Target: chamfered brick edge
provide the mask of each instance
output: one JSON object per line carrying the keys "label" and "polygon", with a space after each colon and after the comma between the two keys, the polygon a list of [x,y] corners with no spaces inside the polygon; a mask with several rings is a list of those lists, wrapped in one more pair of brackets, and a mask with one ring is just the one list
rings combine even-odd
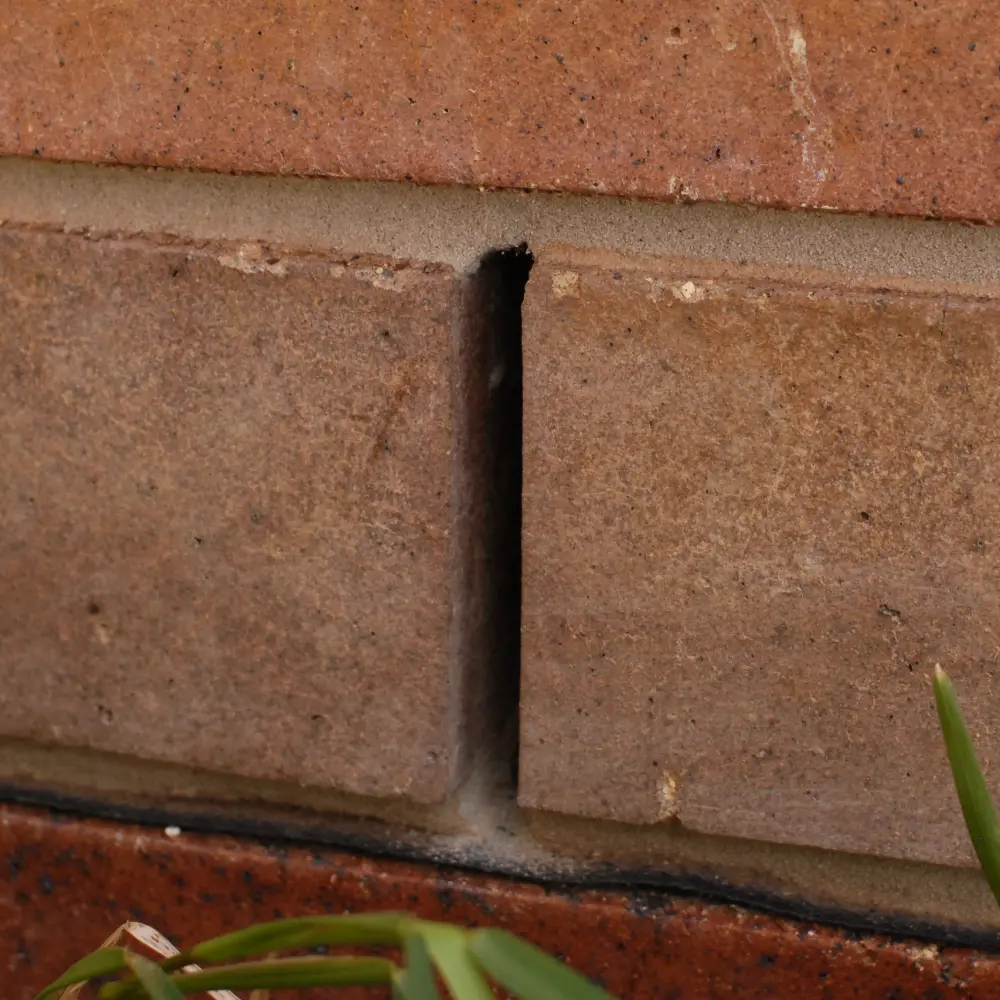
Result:
{"label": "chamfered brick edge", "polygon": [[417,0],[404,5],[278,5],[259,0],[212,5],[185,0],[151,9],[135,0],[99,5],[70,0],[58,5],[0,6],[0,153],[57,159],[257,172],[608,193],[638,197],[735,202],[993,221],[1000,219],[996,154],[997,51],[1000,11],[982,2],[888,5],[880,0],[834,0],[806,7],[777,1],[720,6],[691,0],[665,5],[587,0],[570,5],[473,3],[462,0]]}
{"label": "chamfered brick edge", "polygon": [[569,891],[413,863],[373,859],[326,850],[268,845],[224,837],[185,833],[174,839],[157,829],[79,818],[20,807],[0,806],[0,852],[9,873],[0,892],[0,968],[7,970],[9,1000],[25,1000],[129,918],[147,921],[179,945],[279,916],[404,908],[425,917],[475,926],[501,926],[562,957],[620,998],[705,998],[730,994],[746,997],[921,996],[929,1000],[988,994],[1000,987],[1000,962],[976,952],[853,933],[767,916],[744,909],[657,894],[591,890]]}

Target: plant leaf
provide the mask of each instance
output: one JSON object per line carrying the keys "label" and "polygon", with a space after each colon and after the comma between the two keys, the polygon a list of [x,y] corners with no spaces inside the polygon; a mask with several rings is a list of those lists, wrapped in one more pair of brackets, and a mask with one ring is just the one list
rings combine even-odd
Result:
{"label": "plant leaf", "polygon": [[[305,988],[331,986],[370,986],[391,984],[396,967],[387,959],[344,956],[311,956],[221,966],[189,973],[175,973],[170,980],[182,995],[217,990]],[[100,1000],[132,1000],[142,995],[137,983],[130,982],[107,984],[99,993]]]}
{"label": "plant leaf", "polygon": [[183,995],[167,974],[154,962],[138,954],[127,952],[125,959],[126,963],[134,973],[151,1000],[182,1000]]}
{"label": "plant leaf", "polygon": [[202,964],[234,961],[251,956],[321,946],[398,946],[402,944],[403,929],[413,920],[404,914],[386,912],[325,917],[291,918],[264,923],[202,942],[165,963],[164,968],[173,970],[195,962]]}
{"label": "plant leaf", "polygon": [[120,947],[112,947],[97,950],[84,957],[69,968],[66,972],[37,995],[35,1000],[43,1000],[47,997],[77,983],[82,983],[126,969],[125,949]]}
{"label": "plant leaf", "polygon": [[981,866],[996,900],[1000,903],[1000,836],[995,809],[952,685],[946,673],[938,665],[935,669],[934,684],[935,699],[956,789],[967,829]]}
{"label": "plant leaf", "polygon": [[482,929],[471,932],[469,948],[482,968],[507,991],[524,1000],[610,1000],[610,995],[582,975],[539,949],[507,932],[499,929]]}
{"label": "plant leaf", "polygon": [[468,935],[460,929],[449,925],[430,922],[415,923],[414,931],[420,935],[432,961],[441,974],[455,1000],[495,1000],[493,991],[481,974],[468,949]]}
{"label": "plant leaf", "polygon": [[404,940],[405,968],[396,971],[393,981],[393,992],[397,1000],[441,1000],[425,942],[418,932],[408,932]]}

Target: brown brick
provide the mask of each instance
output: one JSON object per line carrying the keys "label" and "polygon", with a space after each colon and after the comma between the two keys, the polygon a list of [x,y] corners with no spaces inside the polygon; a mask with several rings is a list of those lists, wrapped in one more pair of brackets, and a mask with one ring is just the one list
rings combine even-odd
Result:
{"label": "brown brick", "polygon": [[521,802],[531,807],[639,823],[675,819],[697,831],[936,861],[965,861],[969,853],[936,728],[929,675],[937,660],[954,671],[988,761],[1000,762],[1000,742],[990,737],[998,671],[1000,475],[1000,307],[994,299],[825,285],[821,279],[709,272],[704,264],[631,260],[554,250],[535,264],[525,303],[525,576]]}
{"label": "brown brick", "polygon": [[1000,221],[995,109],[1000,97],[995,40],[1000,34],[1000,8],[970,0],[941,5],[892,5],[880,0],[835,0],[809,5],[769,2],[733,6],[687,0],[667,5],[589,0],[566,5],[420,0],[397,6],[336,3],[316,6],[253,0],[215,4],[184,0],[154,8],[134,0],[96,6],[84,0],[29,7],[6,0],[0,9],[0,152],[63,159],[192,167],[223,171],[290,173],[613,193],[630,196],[729,201]]}
{"label": "brown brick", "polygon": [[0,234],[0,461],[5,473],[0,484],[0,729],[3,735],[93,748],[360,793],[439,801],[464,764],[470,637],[482,629],[483,604],[469,593],[452,622],[452,587],[467,580],[469,516],[456,534],[451,522],[453,454],[470,451],[455,425],[467,386],[453,369],[454,273],[432,265],[285,257],[257,247],[176,247],[7,231]]}

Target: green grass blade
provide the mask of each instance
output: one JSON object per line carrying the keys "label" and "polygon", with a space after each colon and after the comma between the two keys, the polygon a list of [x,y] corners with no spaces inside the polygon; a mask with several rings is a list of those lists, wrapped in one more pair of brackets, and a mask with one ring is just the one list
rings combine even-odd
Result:
{"label": "green grass blade", "polygon": [[425,942],[418,932],[410,932],[405,939],[405,968],[396,971],[393,982],[393,993],[397,1000],[440,1000],[440,995]]}
{"label": "green grass blade", "polygon": [[150,1000],[182,1000],[183,994],[164,971],[155,963],[139,954],[127,953],[125,960],[129,967],[134,973]]}
{"label": "green grass blade", "polygon": [[485,972],[506,990],[523,1000],[610,1000],[610,995],[577,972],[533,946],[504,931],[496,929],[484,929],[470,932],[469,949]]}
{"label": "green grass blade", "polygon": [[401,946],[404,928],[413,920],[404,914],[387,912],[325,917],[291,918],[261,924],[205,941],[165,963],[164,967],[173,970],[192,963],[205,964],[235,961],[257,955],[323,946]]}
{"label": "green grass blade", "polygon": [[43,1000],[47,997],[60,992],[73,985],[127,969],[125,948],[117,947],[109,947],[93,952],[77,962],[62,975],[36,996],[34,1000]]}
{"label": "green grass blade", "polygon": [[455,1000],[495,1000],[494,993],[480,972],[468,949],[468,935],[458,928],[443,924],[421,922],[414,927],[414,932],[420,934],[431,959],[443,978]]}
{"label": "green grass blade", "polygon": [[300,958],[281,959],[219,967],[192,973],[175,975],[176,985],[186,994],[221,989],[287,989],[314,987],[373,986],[390,984],[395,966],[389,960],[373,957],[336,956],[331,957],[311,956]]}
{"label": "green grass blade", "polygon": [[934,685],[935,699],[955,785],[967,829],[981,866],[996,900],[1000,903],[1000,834],[996,813],[950,679],[938,665],[935,670]]}
{"label": "green grass blade", "polygon": [[[174,973],[170,981],[181,995],[217,990],[270,989],[296,989],[313,987],[374,986],[390,985],[397,968],[390,961],[379,958],[340,956],[331,957],[311,956],[221,966],[189,973]],[[99,993],[100,1000],[136,1000],[143,995],[135,982],[107,984]]]}

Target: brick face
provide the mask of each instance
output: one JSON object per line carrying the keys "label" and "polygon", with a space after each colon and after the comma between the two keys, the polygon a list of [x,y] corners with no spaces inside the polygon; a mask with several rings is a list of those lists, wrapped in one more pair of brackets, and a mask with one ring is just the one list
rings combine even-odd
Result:
{"label": "brick face", "polygon": [[664,6],[587,0],[564,5],[425,0],[400,4],[314,4],[244,0],[215,5],[186,0],[153,8],[136,0],[96,6],[83,0],[25,8],[8,0],[0,9],[0,153],[56,159],[198,168],[227,172],[285,173],[607,193],[665,199],[722,201],[999,221],[995,107],[1000,98],[994,42],[1000,32],[997,6],[968,0],[941,6],[850,0],[798,6],[784,0],[723,5],[686,0]]}
{"label": "brick face", "polygon": [[961,861],[966,851],[935,723],[928,677],[937,660],[956,672],[975,720],[984,722],[997,676],[998,573],[996,525],[1000,523],[997,305],[995,301],[799,282],[762,273],[715,273],[686,262],[653,262],[553,250],[537,261],[525,302],[525,575],[521,802],[531,807],[642,824],[675,818],[697,831],[942,862]]}
{"label": "brick face", "polygon": [[439,800],[456,772],[457,707],[462,681],[451,644],[453,379],[451,343],[456,276],[444,267],[283,257],[255,248],[188,248],[10,232],[0,233],[0,465],[0,636],[2,733],[355,792]]}
{"label": "brick face", "polygon": [[[806,867],[829,850],[947,865],[971,862],[939,741],[928,679],[936,661],[954,674],[987,762],[1000,761],[988,713],[998,675],[1000,469],[1000,233],[1000,212],[998,7],[965,0],[944,6],[867,0],[560,4],[426,0],[324,4],[268,0],[23,4],[0,1],[0,781],[15,793],[125,801],[144,781],[217,816],[312,808],[311,824],[395,823],[395,850],[417,829],[492,864],[589,861],[655,868],[682,839],[677,867],[784,888],[837,881],[768,882],[787,856]],[[115,779],[91,781],[114,754]],[[736,857],[750,839],[760,865]]]}
{"label": "brick face", "polygon": [[[121,924],[141,914],[171,941],[183,947],[276,916],[407,909],[421,919],[504,928],[549,951],[596,981],[621,1000],[734,996],[754,1000],[774,998],[880,1000],[894,996],[957,1000],[995,995],[1000,979],[997,960],[964,948],[928,946],[922,942],[824,927],[810,920],[791,920],[701,899],[671,897],[665,906],[654,893],[527,883],[443,867],[359,856],[322,848],[285,845],[280,849],[250,841],[189,833],[176,840],[148,828],[63,817],[0,805],[0,851],[12,863],[0,890],[0,961],[9,972],[5,1000],[28,1000]],[[52,934],[53,904],[58,900],[61,933]],[[330,991],[302,991],[310,999]],[[337,995],[362,996],[360,989]]]}

